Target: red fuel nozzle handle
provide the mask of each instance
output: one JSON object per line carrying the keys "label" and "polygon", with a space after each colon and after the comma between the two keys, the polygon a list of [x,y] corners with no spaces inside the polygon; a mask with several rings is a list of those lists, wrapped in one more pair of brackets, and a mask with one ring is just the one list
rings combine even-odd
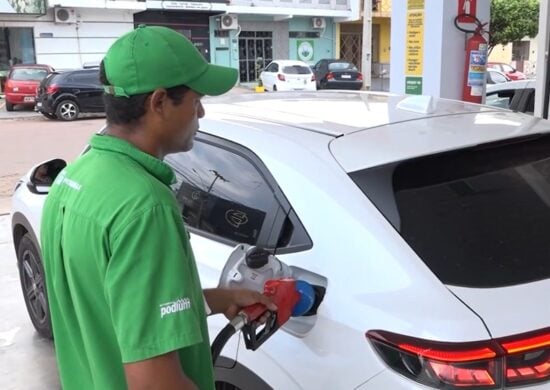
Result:
{"label": "red fuel nozzle handle", "polygon": [[264,305],[260,303],[257,303],[246,307],[241,310],[241,315],[247,316],[246,317],[246,323],[250,323],[259,319],[268,309]]}
{"label": "red fuel nozzle handle", "polygon": [[247,349],[255,350],[273,334],[276,330],[287,322],[291,315],[294,307],[300,299],[300,295],[296,289],[296,281],[293,279],[279,279],[277,280],[270,280],[265,283],[264,288],[264,295],[269,296],[277,306],[277,311],[270,316],[259,332],[256,332],[258,325],[257,320],[269,310],[263,305],[258,303],[248,306],[241,310],[240,315],[245,318],[245,324],[242,330]]}

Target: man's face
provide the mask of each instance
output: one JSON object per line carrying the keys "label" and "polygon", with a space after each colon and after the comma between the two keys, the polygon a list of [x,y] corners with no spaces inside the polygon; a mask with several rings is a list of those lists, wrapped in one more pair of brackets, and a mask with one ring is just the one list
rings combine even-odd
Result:
{"label": "man's face", "polygon": [[193,146],[194,137],[199,127],[199,119],[203,117],[205,112],[201,102],[202,96],[191,89],[184,94],[182,101],[178,103],[168,98],[163,110],[164,112],[162,123],[162,129],[157,129],[162,132],[163,146],[164,153],[171,153],[185,151],[189,151]]}

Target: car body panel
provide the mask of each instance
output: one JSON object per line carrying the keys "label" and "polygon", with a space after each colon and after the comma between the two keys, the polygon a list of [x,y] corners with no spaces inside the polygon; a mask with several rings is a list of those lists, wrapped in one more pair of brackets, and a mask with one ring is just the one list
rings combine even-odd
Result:
{"label": "car body panel", "polygon": [[[387,128],[382,127],[364,130],[336,140],[331,145],[331,149],[334,155],[346,171],[352,171],[434,153],[438,153],[508,138],[523,136],[550,131],[548,122],[535,118],[502,110],[496,112],[446,116],[415,121],[391,124],[391,137]],[[451,128],[460,129],[459,133]]]}
{"label": "car body panel", "polygon": [[550,288],[550,279],[536,282],[506,287],[482,289],[449,286],[450,290],[454,293],[476,312],[482,316],[491,333],[492,337],[498,338],[514,334],[519,334],[548,327],[550,323],[550,310],[548,310],[548,292]]}
{"label": "car body panel", "polygon": [[529,79],[525,80],[510,81],[506,83],[496,84],[488,84],[486,91],[486,104],[497,107],[504,108],[533,115],[534,113],[534,96],[536,88],[535,81],[536,80]]}
{"label": "car body panel", "polygon": [[35,99],[36,91],[42,79],[35,79],[37,76],[37,72],[44,73],[43,77],[52,72],[53,68],[47,65],[33,64],[27,65],[16,65],[10,69],[5,85],[5,97],[8,103],[14,104],[28,105],[33,106],[35,103]]}
{"label": "car body panel", "polygon": [[[486,340],[495,335],[508,335],[549,325],[548,313],[538,313],[549,284],[548,280],[508,289],[467,290],[444,285],[424,263],[350,177],[348,172],[394,161],[520,136],[550,131],[549,122],[519,114],[466,103],[438,99],[430,100],[424,113],[417,100],[405,97],[357,92],[319,92],[220,97],[205,100],[206,117],[200,120],[201,131],[195,142],[210,142],[227,148],[238,145],[249,160],[261,164],[298,217],[313,244],[310,248],[276,254],[278,258],[289,266],[326,278],[326,294],[316,313],[311,316],[292,319],[255,352],[246,350],[241,336],[232,338],[221,355],[236,361],[273,388],[296,389],[309,388],[428,389],[387,369],[365,335],[367,331],[377,329],[435,341],[460,342]],[[217,286],[221,271],[234,246],[205,233],[189,228],[191,243],[204,289]],[[24,184],[14,193],[13,211],[27,215],[39,238],[38,226],[44,195],[32,194]],[[510,326],[496,323],[508,320],[508,312],[497,303],[510,302],[514,308],[533,292],[539,295],[533,304],[524,306]],[[211,341],[227,322],[222,316],[211,316],[208,320]],[[299,333],[294,330],[301,324],[313,325]]]}
{"label": "car body panel", "polygon": [[508,64],[504,63],[494,62],[488,62],[487,65],[488,68],[495,69],[505,74],[509,79],[513,81],[516,80],[523,80],[527,79],[527,76],[523,73],[517,70]]}

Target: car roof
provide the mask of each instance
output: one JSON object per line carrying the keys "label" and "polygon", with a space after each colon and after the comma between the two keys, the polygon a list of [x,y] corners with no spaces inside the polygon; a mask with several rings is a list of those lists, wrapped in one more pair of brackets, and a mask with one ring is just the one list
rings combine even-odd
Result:
{"label": "car roof", "polygon": [[[451,100],[421,96],[406,96],[358,91],[318,91],[269,94],[246,94],[205,99],[206,112],[210,133],[241,142],[256,150],[266,151],[277,148],[277,144],[261,145],[263,137],[251,137],[251,131],[270,134],[300,144],[306,149],[311,148],[311,133],[326,140],[316,145],[326,150],[328,144],[335,158],[346,171],[352,171],[417,157],[530,134],[550,131],[549,121],[492,107]],[[241,129],[227,131],[228,127]]]}
{"label": "car roof", "polygon": [[536,88],[536,81],[533,79],[526,79],[524,80],[516,80],[504,83],[492,84],[487,84],[486,92],[487,94],[496,92],[504,90],[512,90],[530,88]]}
{"label": "car roof", "polygon": [[42,64],[16,64],[11,67],[11,69],[22,68],[28,68],[53,69],[50,65]]}
{"label": "car roof", "polygon": [[430,117],[453,115],[461,113],[476,113],[496,110],[491,107],[444,99],[432,98],[428,113],[420,110],[427,97],[405,96],[363,91],[318,91],[314,92],[278,92],[274,94],[246,94],[207,98],[208,116],[224,117],[228,115],[265,121],[290,126],[294,128],[338,137],[365,129]]}
{"label": "car roof", "polygon": [[294,60],[273,60],[273,62],[275,62],[283,66],[301,65],[309,67],[308,66],[305,62]]}

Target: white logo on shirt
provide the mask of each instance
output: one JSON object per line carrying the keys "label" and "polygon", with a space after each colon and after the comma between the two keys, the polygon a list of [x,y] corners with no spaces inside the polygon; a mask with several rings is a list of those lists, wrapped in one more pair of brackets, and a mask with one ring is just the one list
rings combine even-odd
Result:
{"label": "white logo on shirt", "polygon": [[189,298],[185,297],[186,298],[181,298],[175,301],[166,303],[160,305],[160,315],[162,319],[166,315],[188,310],[191,308],[191,302]]}
{"label": "white logo on shirt", "polygon": [[82,185],[74,181],[67,177],[65,171],[62,171],[57,177],[54,182],[54,184],[64,184],[68,186],[77,191],[80,191]]}

